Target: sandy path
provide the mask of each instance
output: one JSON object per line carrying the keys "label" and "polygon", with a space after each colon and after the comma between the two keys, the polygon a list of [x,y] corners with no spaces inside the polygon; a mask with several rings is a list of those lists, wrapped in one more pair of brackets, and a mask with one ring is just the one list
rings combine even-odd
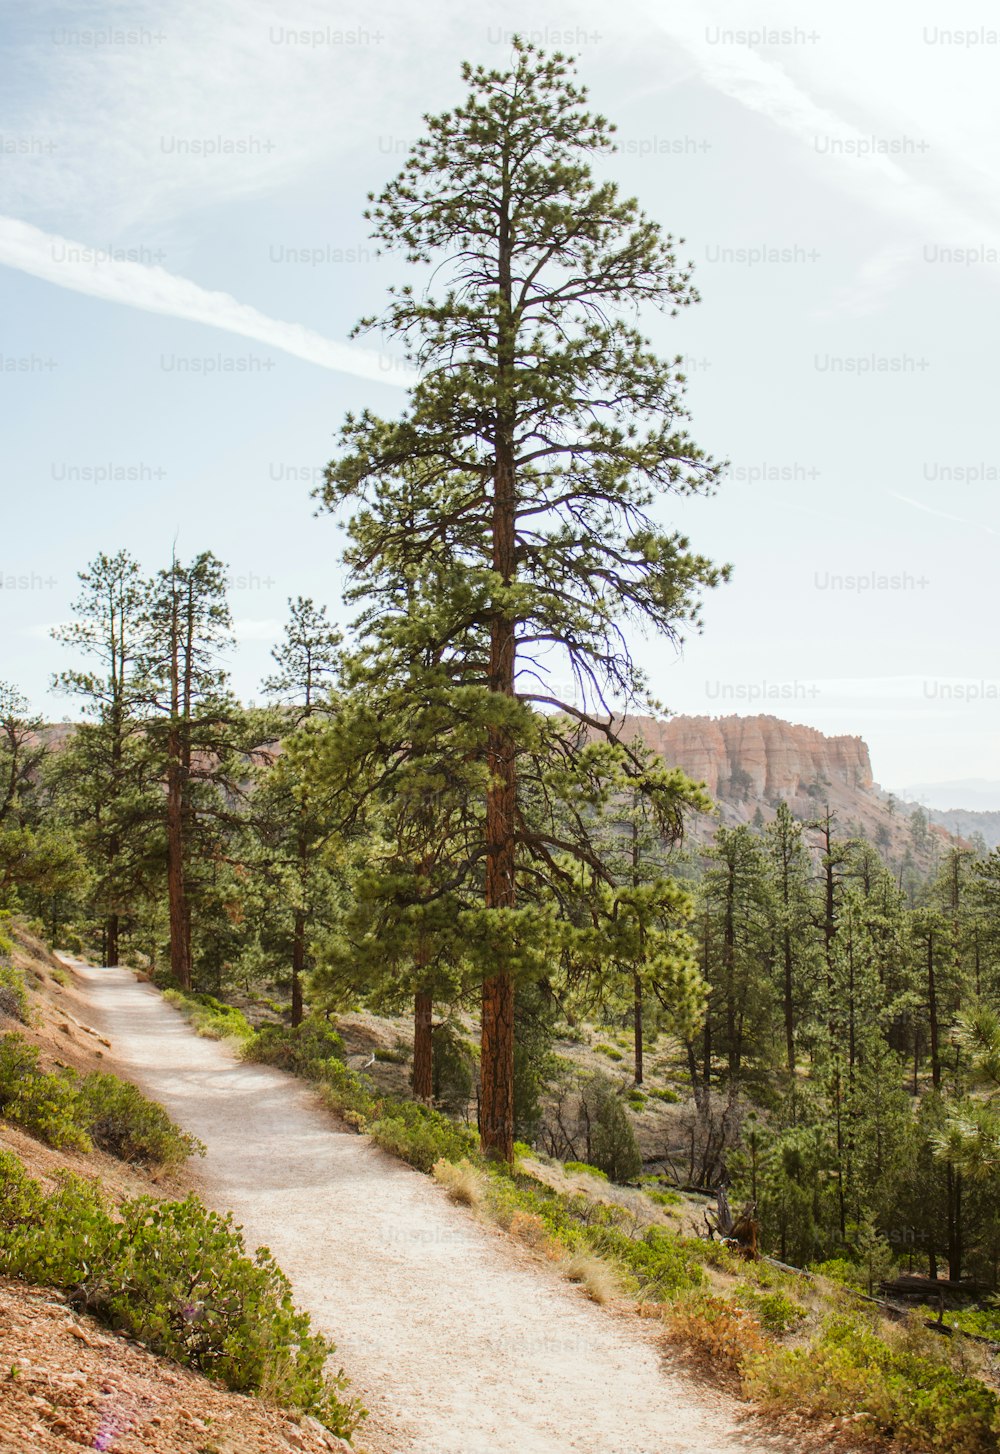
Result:
{"label": "sandy path", "polygon": [[594,1450],[604,1454],[731,1454],[785,1447],[738,1421],[737,1407],[666,1368],[642,1327],[603,1311],[447,1200],[431,1180],[392,1160],[354,1133],[340,1131],[302,1083],[278,1071],[239,1064],[221,1044],[194,1036],[183,1017],[125,969],[96,969],[75,963],[94,1013],[124,1068],[209,1148],[197,1174],[206,1201],[235,1212],[250,1245],[267,1244],[296,1287],[297,1299],[338,1344],[338,1354],[371,1415],[357,1437],[360,1445],[380,1454],[558,1454]]}

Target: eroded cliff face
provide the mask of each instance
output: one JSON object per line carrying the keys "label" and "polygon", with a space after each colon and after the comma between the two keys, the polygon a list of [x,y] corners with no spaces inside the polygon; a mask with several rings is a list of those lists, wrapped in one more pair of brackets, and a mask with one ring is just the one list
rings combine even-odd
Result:
{"label": "eroded cliff face", "polygon": [[[751,824],[759,828],[774,818],[778,801],[785,801],[796,818],[815,829],[830,811],[836,837],[864,837],[877,846],[885,861],[895,870],[908,860],[921,872],[930,872],[950,842],[948,829],[932,821],[926,834],[916,839],[910,825],[911,804],[897,802],[874,782],[867,744],[858,736],[826,736],[818,730],[767,715],[730,717],[680,716],[664,721],[648,717],[627,718],[622,739],[640,738],[671,766],[679,767],[695,781],[704,783],[715,805],[710,813],[690,815],[684,832],[692,843],[710,844],[719,825]],[[806,837],[812,851],[818,855],[821,840],[814,832]]]}
{"label": "eroded cliff face", "polygon": [[713,797],[734,801],[814,798],[826,796],[870,792],[874,785],[868,747],[860,737],[846,736],[827,737],[814,728],[793,724],[769,715],[749,716],[714,717],[679,716],[665,721],[639,717],[628,720],[624,737],[637,735],[669,763],[683,769],[688,776],[705,783]]}

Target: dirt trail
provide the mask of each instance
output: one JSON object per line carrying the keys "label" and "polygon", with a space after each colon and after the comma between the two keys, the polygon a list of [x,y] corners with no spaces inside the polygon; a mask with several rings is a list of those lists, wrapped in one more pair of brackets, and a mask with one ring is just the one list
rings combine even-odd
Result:
{"label": "dirt trail", "polygon": [[694,1385],[666,1365],[643,1326],[600,1309],[446,1199],[430,1180],[394,1161],[353,1133],[339,1130],[302,1083],[278,1071],[240,1064],[220,1043],[196,1037],[180,1014],[128,971],[75,964],[98,1022],[123,1067],[209,1148],[197,1174],[205,1200],[235,1212],[250,1245],[267,1244],[295,1285],[297,1299],[338,1343],[338,1355],[372,1415],[358,1434],[358,1444],[376,1454],[558,1454],[572,1450],[619,1454],[756,1454],[788,1447],[739,1422],[739,1406]]}

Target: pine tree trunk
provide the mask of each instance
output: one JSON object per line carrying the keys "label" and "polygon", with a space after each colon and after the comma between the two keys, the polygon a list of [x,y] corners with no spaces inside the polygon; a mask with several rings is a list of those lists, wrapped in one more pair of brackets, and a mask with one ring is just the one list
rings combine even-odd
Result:
{"label": "pine tree trunk", "polygon": [[[108,914],[105,927],[104,963],[110,967],[116,967],[119,963],[119,944],[120,922],[118,913],[112,908]],[[109,836],[107,850],[107,862],[110,879],[114,879],[114,869],[121,851],[121,843],[117,833],[113,833]],[[117,793],[120,771],[121,748],[116,734],[112,747],[112,776],[114,784],[113,791]]]}
{"label": "pine tree trunk", "polygon": [[642,1086],[644,1077],[643,1050],[643,1009],[642,982],[640,976],[636,973],[634,980],[633,1022],[634,1034],[634,1082],[636,1086]]}
{"label": "pine tree trunk", "polygon": [[794,1074],[795,1063],[794,1014],[793,983],[793,957],[790,931],[786,927],[784,935],[784,1016],[787,1068],[790,1075]]}
{"label": "pine tree trunk", "polygon": [[292,954],[291,1005],[291,1020],[293,1028],[299,1026],[303,1019],[302,977],[305,967],[306,919],[304,911],[297,909],[294,920]]}
{"label": "pine tree trunk", "polygon": [[433,1096],[433,1031],[432,1027],[433,997],[429,991],[419,989],[414,995],[414,1039],[412,1081],[412,1088],[414,1099],[430,1104]]}
{"label": "pine tree trunk", "polygon": [[[480,1138],[484,1155],[513,1163],[514,1117],[514,979],[508,968],[502,965],[482,985]],[[486,847],[485,902],[487,909],[502,911],[515,906],[515,841],[516,777],[515,744],[510,730],[500,725],[488,728],[487,746],[490,781],[486,801]],[[494,516],[494,567],[505,580],[514,575],[514,517],[513,462],[498,459]],[[514,690],[515,648],[514,622],[503,616],[494,621],[491,633],[490,689],[512,697]]]}
{"label": "pine tree trunk", "polygon": [[932,1082],[935,1089],[939,1089],[941,1082],[941,1069],[939,1047],[939,1030],[933,940],[933,933],[928,929],[927,957],[928,1002]]}
{"label": "pine tree trunk", "polygon": [[[498,293],[495,452],[491,530],[492,568],[505,586],[517,577],[515,447],[516,405],[513,399],[517,344],[513,307],[511,200],[508,177],[509,155],[504,151],[505,178],[498,219]],[[484,979],[482,994],[480,1092],[480,1136],[485,1156],[513,1164],[514,1112],[514,980],[509,965],[499,963],[495,973]],[[486,797],[485,908],[502,912],[515,906],[515,862],[517,783],[516,745],[510,728],[492,724],[487,731],[487,758],[490,781]],[[515,692],[516,624],[503,605],[492,618],[488,683],[490,691],[511,698]]]}
{"label": "pine tree trunk", "polygon": [[119,963],[119,933],[120,921],[117,913],[111,913],[107,919],[105,929],[105,964],[109,967],[116,967]]}
{"label": "pine tree trunk", "polygon": [[[514,979],[509,969],[503,968],[484,980],[482,995],[480,1132],[483,1153],[493,1159],[513,1162]],[[485,900],[487,909],[501,910],[514,907],[514,816],[515,782],[513,748],[509,733],[491,728],[489,738],[489,759],[492,784],[487,794],[486,835],[488,844]]]}
{"label": "pine tree trunk", "polygon": [[171,972],[176,983],[182,989],[191,989],[191,978],[189,924],[184,877],[183,788],[183,773],[178,733],[172,729],[168,742],[167,803],[168,891]]}
{"label": "pine tree trunk", "polygon": [[842,1086],[839,1060],[835,1070],[835,1084],[834,1088],[837,1160],[837,1188],[839,1227],[841,1242],[846,1241],[846,1210],[844,1164],[844,1147],[842,1105]]}
{"label": "pine tree trunk", "polygon": [[948,1254],[949,1270],[949,1279],[956,1281],[961,1281],[963,1256],[962,1237],[961,1177],[949,1162],[946,1169]]}

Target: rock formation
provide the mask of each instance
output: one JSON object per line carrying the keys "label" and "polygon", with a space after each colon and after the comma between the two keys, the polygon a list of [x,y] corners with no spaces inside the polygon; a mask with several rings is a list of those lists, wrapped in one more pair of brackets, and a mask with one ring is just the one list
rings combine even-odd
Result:
{"label": "rock formation", "polygon": [[624,736],[638,735],[670,764],[681,767],[691,778],[704,782],[711,795],[729,800],[773,802],[780,798],[822,797],[826,789],[846,788],[851,791],[870,792],[874,786],[868,747],[860,737],[846,736],[828,737],[813,728],[789,723],[769,715],[747,716],[730,715],[717,718],[682,716],[663,721],[645,717],[629,719]]}

